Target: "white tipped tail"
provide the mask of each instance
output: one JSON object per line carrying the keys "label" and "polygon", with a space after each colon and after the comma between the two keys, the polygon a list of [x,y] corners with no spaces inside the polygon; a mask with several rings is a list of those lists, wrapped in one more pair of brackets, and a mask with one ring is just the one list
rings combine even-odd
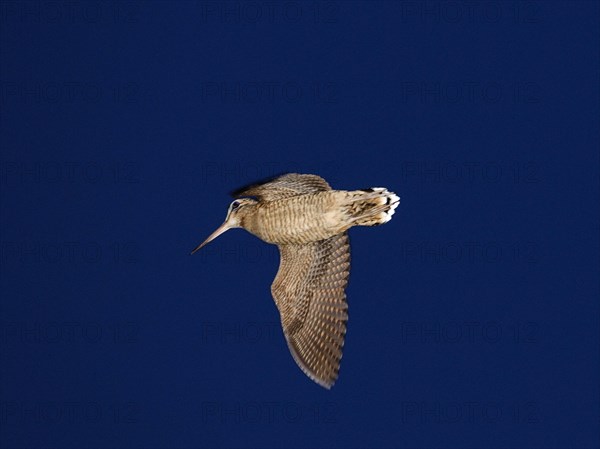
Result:
{"label": "white tipped tail", "polygon": [[353,224],[363,226],[374,226],[383,224],[390,221],[401,199],[395,193],[388,191],[386,188],[378,187],[373,188],[354,192],[352,204],[350,206],[349,211],[352,217]]}

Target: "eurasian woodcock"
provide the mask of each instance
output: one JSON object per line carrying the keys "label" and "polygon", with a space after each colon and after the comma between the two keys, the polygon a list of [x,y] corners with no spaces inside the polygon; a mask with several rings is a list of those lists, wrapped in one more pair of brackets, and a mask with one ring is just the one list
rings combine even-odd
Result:
{"label": "eurasian woodcock", "polygon": [[324,179],[316,175],[291,173],[262,184],[252,186],[234,194],[235,200],[231,203],[224,223],[194,250],[192,254],[229,229],[242,228],[264,241],[278,246],[280,253],[280,266],[271,288],[272,295],[279,311],[284,334],[293,358],[306,375],[321,386],[329,389],[337,381],[348,316],[345,289],[348,283],[350,260],[348,229],[354,226],[373,226],[383,224],[390,220],[400,200],[398,196],[384,188],[373,188],[353,191],[333,190]]}

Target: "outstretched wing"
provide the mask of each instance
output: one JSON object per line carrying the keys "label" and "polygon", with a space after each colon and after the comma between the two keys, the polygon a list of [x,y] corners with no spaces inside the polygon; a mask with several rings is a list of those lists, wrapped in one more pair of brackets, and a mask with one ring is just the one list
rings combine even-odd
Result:
{"label": "outstretched wing", "polygon": [[284,333],[293,358],[306,375],[320,385],[328,389],[335,383],[338,375],[348,316],[345,289],[348,282],[350,263],[349,239],[346,232],[328,239],[303,245],[279,245],[281,259],[279,270],[271,288],[272,294],[280,313]]}
{"label": "outstretched wing", "polygon": [[256,197],[261,201],[271,201],[319,191],[331,190],[329,184],[322,178],[316,175],[291,173],[283,175],[265,183],[250,186],[237,191],[233,193],[234,198],[247,197]]}

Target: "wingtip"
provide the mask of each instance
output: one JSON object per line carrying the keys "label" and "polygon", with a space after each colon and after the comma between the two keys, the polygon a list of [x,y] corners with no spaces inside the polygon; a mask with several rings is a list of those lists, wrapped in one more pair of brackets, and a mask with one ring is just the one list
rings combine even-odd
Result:
{"label": "wingtip", "polygon": [[316,376],[308,374],[305,370],[305,374],[314,382],[321,387],[329,391],[335,384],[336,380],[333,380],[329,382],[326,381],[318,378]]}

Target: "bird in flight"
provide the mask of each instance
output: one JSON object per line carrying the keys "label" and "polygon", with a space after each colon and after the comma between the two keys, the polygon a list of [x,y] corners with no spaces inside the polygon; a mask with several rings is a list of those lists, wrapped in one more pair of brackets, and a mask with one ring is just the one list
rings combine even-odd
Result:
{"label": "bird in flight", "polygon": [[348,283],[350,260],[348,229],[354,226],[372,226],[384,224],[391,219],[400,200],[398,196],[384,188],[373,188],[353,191],[333,190],[324,179],[316,175],[289,173],[262,184],[250,186],[234,193],[235,200],[229,206],[225,222],[204,241],[193,250],[192,254],[228,230],[234,228],[242,228],[264,241],[278,246],[280,254],[280,266],[271,288],[272,296],[279,311],[284,334],[290,351],[296,363],[307,376],[322,387],[329,389],[337,381],[348,316],[345,289]]}

